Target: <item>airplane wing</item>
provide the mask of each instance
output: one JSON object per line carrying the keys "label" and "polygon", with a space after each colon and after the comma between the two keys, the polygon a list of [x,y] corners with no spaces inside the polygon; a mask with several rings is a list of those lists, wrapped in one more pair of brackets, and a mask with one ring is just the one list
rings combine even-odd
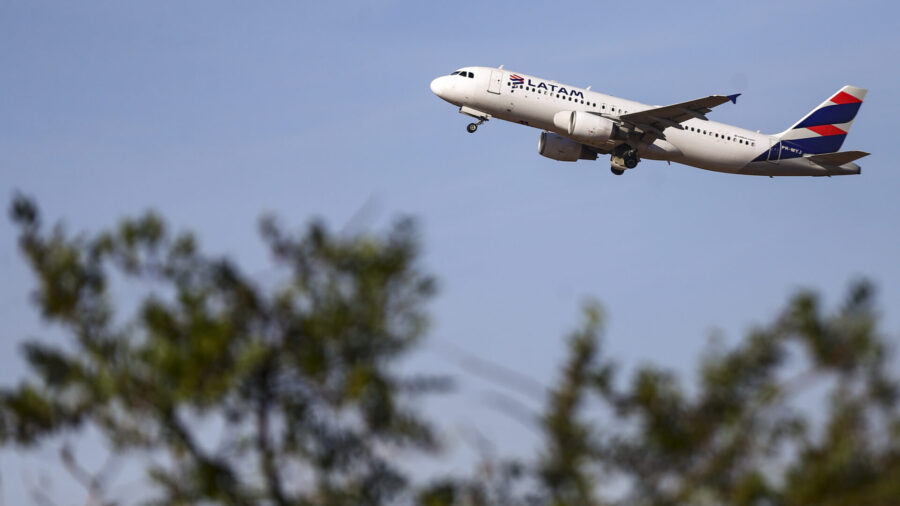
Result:
{"label": "airplane wing", "polygon": [[635,127],[636,133],[649,135],[664,138],[663,129],[670,127],[682,129],[681,123],[693,118],[708,120],[705,114],[709,112],[715,107],[730,101],[735,104],[739,94],[732,95],[713,95],[681,103],[644,110],[619,116],[618,119]]}

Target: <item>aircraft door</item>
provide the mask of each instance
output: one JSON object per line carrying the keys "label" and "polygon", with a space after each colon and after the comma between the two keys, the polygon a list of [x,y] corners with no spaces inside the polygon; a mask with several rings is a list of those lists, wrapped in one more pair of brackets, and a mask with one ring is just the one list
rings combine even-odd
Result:
{"label": "aircraft door", "polygon": [[779,162],[781,153],[781,145],[779,140],[774,138],[770,138],[770,148],[768,152],[768,156],[767,160],[768,162],[777,164]]}
{"label": "aircraft door", "polygon": [[500,94],[501,87],[502,81],[502,72],[499,70],[491,70],[490,80],[488,87],[488,92],[496,94]]}

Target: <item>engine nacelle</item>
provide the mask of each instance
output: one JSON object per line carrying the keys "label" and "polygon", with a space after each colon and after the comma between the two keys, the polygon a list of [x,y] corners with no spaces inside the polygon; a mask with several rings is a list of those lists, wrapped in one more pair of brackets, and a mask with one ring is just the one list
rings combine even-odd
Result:
{"label": "engine nacelle", "polygon": [[571,137],[588,142],[604,142],[613,139],[621,139],[622,136],[617,125],[610,120],[597,115],[581,111],[561,111],[554,116],[553,121],[556,127],[567,132]]}
{"label": "engine nacelle", "polygon": [[596,160],[597,154],[576,141],[552,132],[542,132],[540,137],[539,146],[539,152],[541,155],[555,160],[573,162],[581,159]]}

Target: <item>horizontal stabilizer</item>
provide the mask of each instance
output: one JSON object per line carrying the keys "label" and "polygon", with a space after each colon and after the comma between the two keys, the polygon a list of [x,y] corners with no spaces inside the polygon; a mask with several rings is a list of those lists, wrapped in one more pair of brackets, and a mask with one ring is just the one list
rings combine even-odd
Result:
{"label": "horizontal stabilizer", "polygon": [[807,155],[806,157],[813,162],[822,165],[830,165],[839,166],[856,160],[869,155],[870,153],[859,151],[845,151],[843,152],[839,152],[820,154]]}

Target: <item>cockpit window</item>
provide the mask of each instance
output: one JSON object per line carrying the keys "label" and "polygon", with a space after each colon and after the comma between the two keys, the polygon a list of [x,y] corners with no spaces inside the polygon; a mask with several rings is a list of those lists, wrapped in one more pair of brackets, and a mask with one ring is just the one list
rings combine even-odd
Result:
{"label": "cockpit window", "polygon": [[472,72],[468,72],[468,78],[474,78],[474,73]]}
{"label": "cockpit window", "polygon": [[450,74],[451,75],[456,75],[460,73],[459,71],[455,71]]}

